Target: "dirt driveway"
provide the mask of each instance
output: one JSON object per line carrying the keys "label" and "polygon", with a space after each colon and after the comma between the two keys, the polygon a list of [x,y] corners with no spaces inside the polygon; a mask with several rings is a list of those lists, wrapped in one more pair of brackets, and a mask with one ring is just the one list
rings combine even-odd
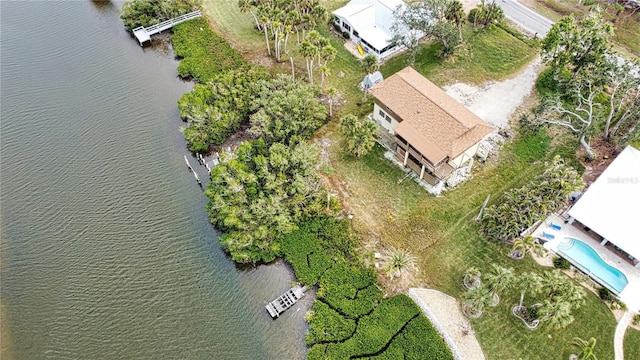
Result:
{"label": "dirt driveway", "polygon": [[443,87],[447,94],[451,96],[464,105],[476,115],[499,129],[509,127],[509,120],[512,115],[532,91],[536,79],[540,70],[541,64],[540,58],[536,57],[526,68],[512,78],[503,81],[495,82],[488,82],[479,86],[473,86],[463,83],[456,83]]}

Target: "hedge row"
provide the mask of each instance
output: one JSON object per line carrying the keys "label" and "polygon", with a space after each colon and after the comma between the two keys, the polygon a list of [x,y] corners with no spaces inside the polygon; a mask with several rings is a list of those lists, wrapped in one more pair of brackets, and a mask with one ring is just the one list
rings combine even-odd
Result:
{"label": "hedge row", "polygon": [[212,31],[207,21],[203,18],[198,18],[177,25],[173,27],[173,34],[171,38],[175,55],[182,59],[177,69],[179,76],[183,78],[192,78],[201,83],[207,82],[220,72],[237,68],[245,64],[241,55],[237,52],[222,38]]}
{"label": "hedge row", "polygon": [[299,280],[303,283],[309,285],[315,285],[326,271],[337,262],[343,259],[353,259],[354,239],[351,235],[348,222],[343,219],[337,219],[323,216],[315,218],[299,225],[299,229],[281,238],[281,247],[285,260],[291,264]]}
{"label": "hedge row", "polygon": [[310,313],[307,317],[310,329],[306,337],[307,344],[311,345],[323,342],[338,342],[343,341],[352,336],[356,328],[356,324],[355,320],[346,318],[331,308],[325,303],[321,301],[315,301]]}
{"label": "hedge row", "polygon": [[370,313],[376,308],[382,298],[382,291],[377,287],[375,274],[372,269],[359,266],[348,265],[344,261],[335,265],[325,273],[320,282],[320,287],[317,294],[318,298],[321,299],[347,317],[352,318],[357,318]]}
{"label": "hedge row", "polygon": [[423,359],[440,360],[447,360],[452,359],[452,354],[439,334],[425,316],[417,316],[409,322],[400,334],[396,336],[386,350],[379,354],[368,358],[378,360],[393,360],[403,358],[407,360],[419,360]]}
{"label": "hedge row", "polygon": [[355,333],[344,342],[340,342],[314,345],[307,354],[307,359],[311,360],[320,359],[344,359],[359,358],[386,359],[452,359],[452,355],[442,339],[417,306],[410,298],[404,295],[399,295],[382,301],[371,314],[360,318]]}

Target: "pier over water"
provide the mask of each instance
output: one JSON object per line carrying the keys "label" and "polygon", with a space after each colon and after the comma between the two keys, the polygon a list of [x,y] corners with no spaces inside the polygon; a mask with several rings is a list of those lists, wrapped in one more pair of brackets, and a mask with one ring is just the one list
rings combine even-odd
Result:
{"label": "pier over water", "polygon": [[133,33],[141,45],[145,42],[150,41],[150,37],[155,34],[159,33],[163,31],[171,28],[175,25],[184,22],[201,16],[201,11],[195,11],[163,22],[159,24],[154,25],[148,28],[141,26],[137,28],[133,29]]}

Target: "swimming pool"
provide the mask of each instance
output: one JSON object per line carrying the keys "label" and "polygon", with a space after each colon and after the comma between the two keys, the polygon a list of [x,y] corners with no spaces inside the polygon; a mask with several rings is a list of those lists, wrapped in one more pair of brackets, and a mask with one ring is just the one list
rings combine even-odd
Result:
{"label": "swimming pool", "polygon": [[599,256],[595,250],[585,243],[579,240],[571,238],[565,238],[565,240],[558,245],[558,252],[564,257],[571,261],[584,271],[598,280],[608,287],[615,291],[619,294],[627,285],[628,281],[625,275],[617,269],[607,263]]}

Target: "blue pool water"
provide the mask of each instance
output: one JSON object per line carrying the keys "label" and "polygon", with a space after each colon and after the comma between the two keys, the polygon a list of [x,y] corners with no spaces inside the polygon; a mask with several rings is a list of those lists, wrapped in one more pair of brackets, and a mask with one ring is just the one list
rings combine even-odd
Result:
{"label": "blue pool water", "polygon": [[570,238],[565,239],[569,241],[562,242],[557,246],[560,254],[569,260],[578,265],[585,270],[609,287],[619,293],[623,290],[628,283],[626,276],[617,269],[609,265],[599,256],[595,250],[585,243],[576,239]]}

